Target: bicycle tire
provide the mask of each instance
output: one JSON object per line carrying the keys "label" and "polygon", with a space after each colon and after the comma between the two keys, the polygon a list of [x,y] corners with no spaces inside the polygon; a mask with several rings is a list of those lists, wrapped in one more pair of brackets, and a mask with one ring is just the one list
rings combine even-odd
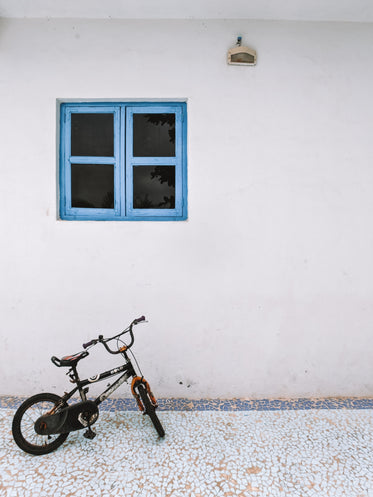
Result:
{"label": "bicycle tire", "polygon": [[155,411],[155,408],[150,399],[147,392],[145,387],[141,383],[138,387],[138,391],[142,401],[145,409],[144,414],[147,414],[150,418],[159,436],[163,438],[165,435],[165,433],[161,423]]}
{"label": "bicycle tire", "polygon": [[[12,424],[12,432],[15,443],[25,452],[34,455],[42,455],[47,454],[57,449],[68,437],[69,433],[54,435],[38,435],[34,429],[34,424],[37,418],[51,409],[61,401],[61,397],[52,393],[41,393],[33,396],[24,401],[17,410],[14,416]],[[24,426],[27,422],[29,427]],[[64,408],[68,405],[64,403]]]}

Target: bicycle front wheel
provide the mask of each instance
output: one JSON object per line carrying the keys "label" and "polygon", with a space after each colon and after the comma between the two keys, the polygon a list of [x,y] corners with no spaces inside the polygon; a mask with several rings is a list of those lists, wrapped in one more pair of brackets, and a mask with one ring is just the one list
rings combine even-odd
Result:
{"label": "bicycle front wheel", "polygon": [[[40,435],[36,433],[34,426],[37,419],[41,416],[46,414],[56,407],[61,401],[62,398],[52,393],[42,393],[33,396],[23,402],[16,412],[12,424],[12,431],[13,437],[17,445],[24,451],[30,454],[37,455],[41,455],[49,453],[57,449],[68,437],[68,433],[52,435]],[[63,407],[67,407],[66,403]]]}
{"label": "bicycle front wheel", "polygon": [[159,420],[155,411],[155,408],[150,399],[145,387],[141,383],[138,387],[138,391],[145,409],[144,414],[147,414],[150,418],[157,432],[160,437],[164,437],[165,433],[160,421]]}

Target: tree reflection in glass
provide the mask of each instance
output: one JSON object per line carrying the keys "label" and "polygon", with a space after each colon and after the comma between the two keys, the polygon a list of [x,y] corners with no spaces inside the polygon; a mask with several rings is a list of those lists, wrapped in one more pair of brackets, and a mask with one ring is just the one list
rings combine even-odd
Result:
{"label": "tree reflection in glass", "polygon": [[175,209],[175,166],[165,166],[133,166],[133,208],[138,209]]}
{"label": "tree reflection in glass", "polygon": [[156,114],[147,114],[135,113],[133,116],[133,157],[175,157],[175,114],[170,113]]}

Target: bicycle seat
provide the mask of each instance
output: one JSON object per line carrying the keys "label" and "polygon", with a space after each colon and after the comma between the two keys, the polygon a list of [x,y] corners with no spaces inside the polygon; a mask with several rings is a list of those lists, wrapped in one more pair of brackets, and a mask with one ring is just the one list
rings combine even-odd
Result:
{"label": "bicycle seat", "polygon": [[65,356],[60,359],[54,356],[50,359],[56,366],[61,367],[70,367],[74,366],[83,358],[89,355],[88,351],[83,351],[73,355]]}

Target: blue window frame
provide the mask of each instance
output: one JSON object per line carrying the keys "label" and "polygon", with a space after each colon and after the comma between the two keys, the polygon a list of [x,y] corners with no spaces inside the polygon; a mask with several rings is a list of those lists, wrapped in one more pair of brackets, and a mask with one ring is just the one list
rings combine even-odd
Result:
{"label": "blue window frame", "polygon": [[178,102],[160,103],[138,102],[120,103],[62,103],[60,111],[60,219],[72,220],[183,220],[187,218],[187,153],[186,145],[187,133],[186,104]]}

